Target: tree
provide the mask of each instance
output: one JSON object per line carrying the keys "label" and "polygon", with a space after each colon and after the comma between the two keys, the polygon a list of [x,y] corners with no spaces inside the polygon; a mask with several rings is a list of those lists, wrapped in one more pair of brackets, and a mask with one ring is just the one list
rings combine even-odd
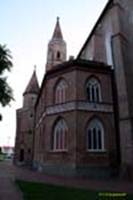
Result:
{"label": "tree", "polygon": [[[1,45],[0,43],[0,103],[3,107],[4,106],[8,105],[11,100],[13,100],[13,93],[11,88],[8,84],[7,81],[7,77],[3,76],[3,75],[5,71],[9,71],[9,73],[13,65],[12,64],[11,59],[12,59],[10,50],[8,49],[7,49],[6,45]],[[0,115],[0,121],[2,118],[1,113]]]}

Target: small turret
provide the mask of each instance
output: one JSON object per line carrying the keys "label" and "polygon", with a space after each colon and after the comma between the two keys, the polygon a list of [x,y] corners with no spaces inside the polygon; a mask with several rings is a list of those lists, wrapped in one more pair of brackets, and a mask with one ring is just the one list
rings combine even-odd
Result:
{"label": "small turret", "polygon": [[34,70],[31,78],[26,88],[24,93],[23,94],[24,99],[23,103],[23,107],[25,107],[30,106],[28,107],[34,106],[35,103],[39,92],[39,86],[36,74],[36,71]]}
{"label": "small turret", "polygon": [[66,61],[66,44],[64,40],[63,41],[63,36],[61,30],[59,21],[59,17],[57,17],[57,20],[55,28],[53,34],[52,38],[49,43],[48,46],[47,60],[46,69],[47,71],[53,68],[53,66],[54,66],[63,62]]}

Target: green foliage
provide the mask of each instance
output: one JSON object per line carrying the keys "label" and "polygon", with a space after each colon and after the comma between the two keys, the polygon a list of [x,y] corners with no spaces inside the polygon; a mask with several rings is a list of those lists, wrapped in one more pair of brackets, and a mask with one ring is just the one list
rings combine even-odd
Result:
{"label": "green foliage", "polygon": [[13,100],[13,96],[12,89],[10,87],[7,82],[7,78],[3,76],[4,72],[6,71],[10,71],[12,67],[12,65],[10,51],[11,50],[7,49],[5,45],[0,45],[0,103],[3,107],[4,106],[8,105],[11,100]]}
{"label": "green foliage", "polygon": [[2,148],[0,146],[0,161],[4,161],[5,157],[5,155],[6,154],[2,153]]}
{"label": "green foliage", "polygon": [[11,53],[9,49],[6,48],[6,45],[0,45],[0,74],[1,74],[6,70],[10,71],[11,67],[12,67],[12,63],[10,59],[12,58],[10,54]]}
{"label": "green foliage", "polygon": [[4,161],[5,157],[5,155],[0,153],[0,161]]}
{"label": "green foliage", "polygon": [[13,100],[12,94],[12,90],[8,84],[7,83],[7,78],[1,77],[0,80],[0,104],[1,102],[2,106],[6,106],[11,100],[12,98]]}

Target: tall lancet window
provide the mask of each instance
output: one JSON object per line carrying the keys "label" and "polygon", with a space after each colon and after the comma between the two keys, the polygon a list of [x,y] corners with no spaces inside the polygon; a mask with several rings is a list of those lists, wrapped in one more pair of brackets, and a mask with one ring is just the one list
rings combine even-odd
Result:
{"label": "tall lancet window", "polygon": [[108,31],[105,36],[105,42],[106,54],[106,58],[107,64],[112,66],[112,69],[114,67],[113,64],[112,50],[111,41],[112,32],[110,31]]}
{"label": "tall lancet window", "polygon": [[87,83],[86,85],[86,89],[87,97],[88,101],[93,102],[100,102],[102,101],[101,90],[101,86],[99,82],[96,78],[90,78]]}
{"label": "tall lancet window", "polygon": [[64,103],[66,100],[67,86],[68,88],[67,83],[64,79],[61,79],[57,84],[55,88],[55,103],[59,104],[60,103]]}
{"label": "tall lancet window", "polygon": [[61,56],[60,51],[57,51],[57,60],[60,60]]}
{"label": "tall lancet window", "polygon": [[68,128],[64,119],[59,119],[55,125],[53,130],[52,139],[52,150],[57,151],[63,151],[67,150],[67,138]]}
{"label": "tall lancet window", "polygon": [[87,150],[90,151],[102,151],[106,150],[104,148],[104,128],[101,122],[97,119],[93,119],[89,124],[87,128],[87,139],[86,137],[87,145]]}

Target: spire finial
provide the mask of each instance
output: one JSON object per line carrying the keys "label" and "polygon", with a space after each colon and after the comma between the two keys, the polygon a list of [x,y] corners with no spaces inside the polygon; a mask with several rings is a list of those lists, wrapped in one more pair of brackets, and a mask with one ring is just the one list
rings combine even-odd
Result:
{"label": "spire finial", "polygon": [[52,38],[53,39],[58,39],[62,40],[63,38],[60,26],[59,19],[60,19],[57,15],[57,19],[54,31]]}
{"label": "spire finial", "polygon": [[36,71],[37,66],[35,64],[34,67],[34,71]]}

